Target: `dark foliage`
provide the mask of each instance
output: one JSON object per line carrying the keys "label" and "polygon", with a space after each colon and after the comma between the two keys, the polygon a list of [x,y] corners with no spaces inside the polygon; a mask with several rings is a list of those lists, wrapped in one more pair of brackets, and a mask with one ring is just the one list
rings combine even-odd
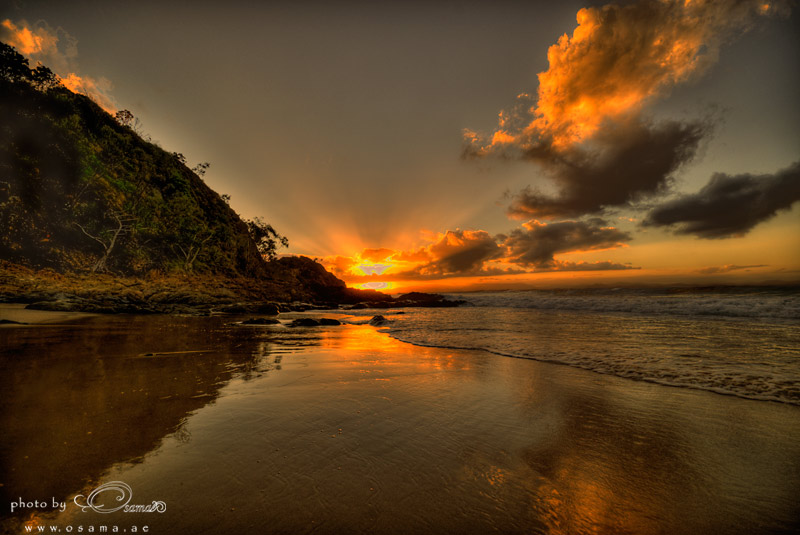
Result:
{"label": "dark foliage", "polygon": [[[137,119],[125,109],[112,116],[87,97],[68,91],[50,70],[41,65],[31,70],[27,60],[6,44],[0,43],[0,238],[0,257],[13,262],[62,270],[94,269],[129,274],[152,272],[197,271],[261,277],[269,272],[263,257],[274,258],[276,248],[287,243],[265,222],[245,224],[220,196],[205,185],[180,154],[167,152],[143,140],[134,129]],[[195,169],[204,173],[208,163]]]}

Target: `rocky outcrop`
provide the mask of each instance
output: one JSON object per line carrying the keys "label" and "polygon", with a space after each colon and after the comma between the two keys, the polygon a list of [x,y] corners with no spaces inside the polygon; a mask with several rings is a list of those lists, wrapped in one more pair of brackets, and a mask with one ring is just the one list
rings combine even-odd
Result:
{"label": "rocky outcrop", "polygon": [[390,320],[387,320],[384,316],[380,315],[375,315],[370,319],[369,324],[375,326],[379,326],[384,325]]}
{"label": "rocky outcrop", "polygon": [[212,275],[160,276],[142,278],[86,273],[59,273],[52,270],[36,270],[0,260],[0,302],[28,303],[31,309],[100,313],[230,314],[275,316],[282,312],[339,309],[394,309],[408,307],[433,307],[456,306],[464,302],[449,300],[438,294],[409,293],[396,298],[376,291],[351,289],[313,260],[303,257],[291,257],[278,260],[282,268],[276,268],[275,278],[270,280]]}
{"label": "rocky outcrop", "polygon": [[279,320],[272,318],[250,318],[239,323],[242,325],[267,325],[280,324]]}

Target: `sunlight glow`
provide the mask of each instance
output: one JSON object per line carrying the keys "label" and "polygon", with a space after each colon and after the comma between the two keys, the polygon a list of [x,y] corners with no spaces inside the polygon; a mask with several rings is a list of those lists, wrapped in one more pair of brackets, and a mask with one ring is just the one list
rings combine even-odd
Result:
{"label": "sunlight glow", "polygon": [[373,264],[362,263],[354,270],[357,274],[359,271],[364,275],[381,275],[388,269],[392,267],[392,264],[381,264],[377,263]]}
{"label": "sunlight glow", "polygon": [[354,286],[359,289],[382,290],[387,290],[391,289],[395,286],[394,283],[385,282],[379,281],[372,281],[368,282],[362,283]]}

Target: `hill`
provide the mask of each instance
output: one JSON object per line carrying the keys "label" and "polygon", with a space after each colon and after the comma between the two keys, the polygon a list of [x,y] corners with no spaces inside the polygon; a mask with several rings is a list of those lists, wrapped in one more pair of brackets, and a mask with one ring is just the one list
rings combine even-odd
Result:
{"label": "hill", "polygon": [[46,67],[29,68],[27,60],[8,45],[0,44],[0,226],[0,256],[8,261],[60,271],[109,271],[123,275],[142,275],[152,271],[160,273],[189,272],[214,273],[232,276],[262,277],[269,273],[245,222],[185,164],[182,155],[170,153],[145,140],[132,129],[124,112],[114,118],[87,97],[67,90]]}
{"label": "hill", "polygon": [[[259,221],[244,222],[222,197],[206,185],[195,170],[188,168],[181,154],[171,153],[146,140],[132,128],[132,114],[123,111],[112,117],[88,97],[69,91],[45,65],[30,69],[28,61],[11,47],[0,42],[0,260],[0,294],[3,300],[51,300],[60,295],[82,296],[96,305],[110,300],[115,295],[125,295],[132,303],[172,286],[174,299],[191,302],[206,299],[224,302],[259,299],[291,300],[352,299],[344,283],[307,258],[274,259],[276,248],[285,240],[269,225]],[[150,287],[144,296],[121,289],[136,286]],[[223,288],[220,294],[208,288]]]}
{"label": "hill", "polygon": [[33,67],[13,47],[0,42],[0,302],[27,302],[38,308],[108,312],[201,312],[224,309],[243,311],[273,308],[267,302],[305,302],[327,305],[368,302],[371,306],[442,306],[441,296],[395,300],[381,292],[350,289],[318,263],[306,257],[276,257],[276,249],[288,241],[262,220],[243,221],[223,197],[206,185],[201,178],[207,163],[190,170],[181,154],[168,152],[139,135],[133,115],[124,110],[112,116],[87,97],[67,90],[46,66]]}

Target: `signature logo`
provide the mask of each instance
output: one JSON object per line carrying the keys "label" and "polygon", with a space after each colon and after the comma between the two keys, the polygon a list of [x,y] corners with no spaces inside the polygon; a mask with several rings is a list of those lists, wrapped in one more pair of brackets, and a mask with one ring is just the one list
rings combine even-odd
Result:
{"label": "signature logo", "polygon": [[[106,514],[122,510],[127,513],[134,512],[150,513],[155,512],[162,513],[166,511],[166,505],[164,501],[154,501],[150,504],[146,505],[129,505],[133,495],[131,487],[126,483],[119,481],[113,481],[99,486],[86,496],[82,494],[75,496],[74,502],[84,513],[88,510]],[[85,503],[79,503],[81,499]],[[111,503],[107,505],[110,499]]]}

